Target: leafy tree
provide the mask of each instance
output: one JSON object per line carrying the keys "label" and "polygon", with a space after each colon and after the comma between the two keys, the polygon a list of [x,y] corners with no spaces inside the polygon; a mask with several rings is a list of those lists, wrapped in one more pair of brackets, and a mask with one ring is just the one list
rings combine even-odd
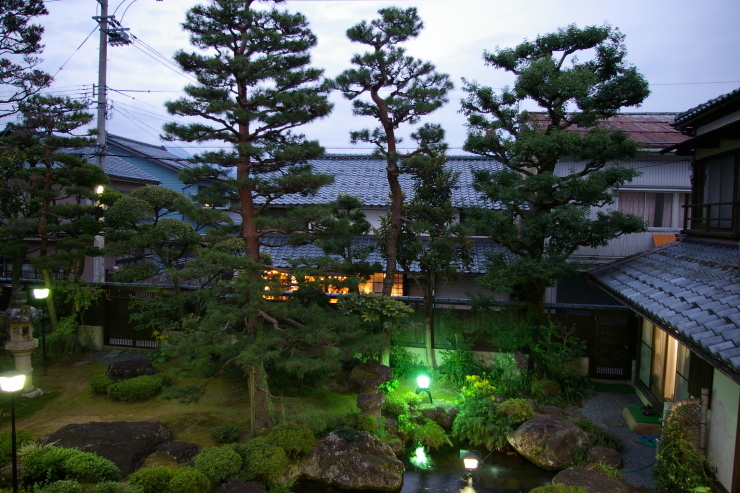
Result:
{"label": "leafy tree", "polygon": [[438,290],[447,282],[456,278],[460,268],[466,266],[470,260],[470,244],[467,230],[460,222],[456,222],[456,211],[452,205],[452,195],[460,174],[444,166],[448,159],[443,153],[439,152],[431,155],[419,154],[403,162],[402,170],[412,176],[414,185],[414,198],[403,205],[404,217],[408,220],[403,226],[397,261],[414,281],[423,293],[425,310],[424,315],[426,359],[429,367],[436,367],[433,345],[434,305]]}
{"label": "leafy tree", "polygon": [[[161,186],[146,186],[134,190],[129,196],[119,199],[105,212],[107,253],[116,256],[146,251],[147,261],[125,266],[114,275],[117,281],[143,281],[163,271],[168,273],[171,278],[175,294],[180,294],[180,270],[177,263],[187,254],[192,253],[200,246],[203,239],[199,231],[208,225],[231,222],[229,216],[219,210],[201,207],[179,192]],[[197,221],[206,221],[208,224],[201,224]],[[189,223],[179,218],[190,219]]]}
{"label": "leafy tree", "polygon": [[[74,133],[92,120],[92,115],[86,112],[84,104],[67,98],[36,95],[19,104],[20,121],[9,126],[8,136],[4,139],[5,145],[18,149],[23,153],[25,164],[15,174],[16,183],[20,183],[26,200],[31,202],[34,215],[23,219],[33,225],[34,232],[31,236],[38,239],[38,255],[30,259],[33,266],[41,272],[46,287],[51,288],[53,272],[63,272],[69,280],[80,282],[86,258],[103,254],[99,250],[91,246],[95,235],[100,232],[103,209],[97,200],[101,198],[95,191],[96,187],[110,183],[107,176],[98,165],[89,163],[81,156],[67,151],[91,145],[90,139]],[[56,330],[57,320],[53,297],[47,298],[52,329]],[[15,216],[4,218],[10,223]]]}
{"label": "leafy tree", "polygon": [[41,61],[36,55],[42,51],[41,37],[44,31],[42,26],[28,23],[35,17],[49,14],[42,0],[4,0],[0,5],[0,86],[7,88],[12,88],[10,94],[0,96],[0,118],[17,112],[19,103],[49,85],[51,81],[51,76],[35,68]]}
{"label": "leafy tree", "polygon": [[[398,152],[397,145],[403,141],[395,132],[404,124],[416,124],[424,117],[448,102],[447,93],[454,87],[448,75],[436,72],[434,65],[406,55],[406,51],[400,44],[418,36],[424,26],[415,8],[402,9],[392,7],[378,10],[380,18],[368,22],[364,21],[347,30],[347,37],[353,42],[360,43],[370,48],[365,54],[354,54],[350,62],[356,67],[345,70],[336,79],[336,85],[346,98],[353,101],[353,113],[358,116],[368,116],[378,121],[380,127],[351,132],[351,143],[365,142],[375,146],[375,154],[386,159],[387,176],[391,194],[388,228],[385,238],[386,269],[382,293],[387,296],[391,294],[397,259],[398,239],[401,232],[403,195],[399,180],[401,159],[410,157],[438,144],[442,137],[441,127],[427,124],[412,136],[418,145],[417,149],[406,153]],[[366,94],[371,100],[360,99]]]}
{"label": "leafy tree", "polygon": [[[478,228],[507,249],[509,253],[490,255],[487,274],[480,279],[481,285],[495,292],[517,292],[534,318],[535,325],[542,325],[544,291],[559,279],[574,272],[577,267],[567,260],[579,246],[601,246],[617,236],[644,230],[644,224],[639,218],[616,211],[600,211],[591,217],[591,207],[601,207],[613,201],[612,190],[637,176],[637,172],[614,163],[636,157],[639,148],[625,133],[609,127],[608,119],[625,107],[639,105],[649,94],[647,82],[639,72],[625,61],[624,35],[610,26],[578,28],[572,25],[555,33],[543,35],[512,48],[499,49],[484,54],[486,65],[507,71],[516,77],[514,85],[497,92],[476,82],[464,81],[464,90],[469,94],[462,102],[462,109],[468,120],[469,132],[463,149],[473,153],[496,158],[505,168],[500,172],[476,172],[475,188],[497,207],[472,211]],[[577,162],[565,176],[558,176],[555,171],[559,162],[568,155]],[[534,113],[521,109],[536,104],[544,113]]]}
{"label": "leafy tree", "polygon": [[[187,183],[211,182],[212,186],[201,194],[202,202],[226,207],[241,218],[244,249],[249,262],[241,267],[252,271],[245,276],[256,282],[245,283],[238,295],[245,307],[254,306],[238,319],[255,345],[261,338],[264,323],[270,325],[262,301],[264,292],[258,280],[264,268],[260,258],[261,238],[270,233],[290,233],[303,228],[312,215],[301,210],[282,216],[265,214],[275,201],[287,194],[311,195],[334,178],[314,173],[307,161],[324,153],[319,144],[295,133],[294,129],[328,115],[333,107],[326,98],[332,85],[323,79],[323,71],[310,66],[309,50],[316,44],[316,37],[310,30],[304,15],[271,9],[253,9],[256,0],[216,0],[205,5],[197,5],[188,11],[183,28],[190,33],[191,43],[201,51],[189,53],[180,50],[174,58],[183,70],[194,75],[198,83],[185,87],[186,97],[165,104],[172,115],[195,118],[195,122],[187,124],[169,123],[164,126],[165,138],[196,142],[220,141],[227,144],[228,149],[200,154],[196,159],[200,164],[183,172],[182,177]],[[262,359],[240,358],[250,378],[253,412],[252,429],[272,426],[272,421],[267,380]],[[216,316],[210,319],[212,324],[223,323],[224,318]],[[227,260],[220,251],[222,262]]]}

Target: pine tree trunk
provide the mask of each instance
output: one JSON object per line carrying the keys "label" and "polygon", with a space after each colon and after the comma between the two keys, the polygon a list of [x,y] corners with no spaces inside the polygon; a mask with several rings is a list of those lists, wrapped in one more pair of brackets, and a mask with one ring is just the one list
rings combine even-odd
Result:
{"label": "pine tree trunk", "polygon": [[427,305],[425,308],[425,339],[426,361],[429,369],[433,369],[437,367],[433,344],[434,322],[433,305]]}
{"label": "pine tree trunk", "polygon": [[56,330],[58,325],[58,321],[55,306],[53,293],[52,284],[50,273],[46,268],[42,272],[45,287],[49,289],[49,294],[46,299],[48,313],[50,321],[50,326],[52,332]]}
{"label": "pine tree trunk", "polygon": [[249,377],[250,412],[251,432],[252,437],[262,430],[269,429],[274,426],[273,413],[273,405],[269,393],[269,389],[267,381],[267,375],[261,362],[251,365],[248,371]]}
{"label": "pine tree trunk", "polygon": [[401,228],[401,222],[403,199],[403,193],[398,178],[399,171],[397,163],[393,162],[388,165],[387,175],[391,193],[390,224],[388,230],[385,247],[386,253],[386,263],[385,276],[383,282],[382,294],[389,297],[392,293],[397,261],[398,249],[398,239]]}

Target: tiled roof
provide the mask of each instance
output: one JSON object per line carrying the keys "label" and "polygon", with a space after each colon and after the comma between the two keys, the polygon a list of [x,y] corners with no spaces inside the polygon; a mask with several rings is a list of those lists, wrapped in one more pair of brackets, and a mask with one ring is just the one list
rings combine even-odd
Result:
{"label": "tiled roof", "polygon": [[708,111],[719,106],[736,97],[740,96],[740,88],[708,101],[677,115],[675,118],[675,124],[680,125],[691,119],[695,118]]}
{"label": "tiled roof", "polygon": [[[140,181],[146,183],[158,184],[162,182],[156,177],[130,164],[122,158],[115,156],[106,156],[105,165],[105,173],[112,178],[136,181]],[[63,151],[72,154],[76,154],[84,156],[88,162],[97,164],[96,149],[92,148],[85,148],[81,149],[67,149]]]}
{"label": "tiled roof", "polygon": [[[313,244],[295,246],[282,244],[287,242],[287,237],[280,235],[269,235],[262,238],[262,242],[272,246],[262,248],[261,251],[269,254],[273,259],[272,265],[279,268],[291,268],[290,260],[298,258],[316,258],[324,255],[321,249]],[[485,273],[486,254],[495,249],[499,250],[503,248],[486,239],[476,239],[471,252],[472,261],[470,265],[464,272],[479,274]],[[371,264],[376,262],[380,264],[385,265],[376,237],[371,235],[355,237],[356,247],[362,247],[371,246],[376,247],[370,254],[367,259]],[[417,266],[411,266],[412,273],[417,271]]]}
{"label": "tiled roof", "polygon": [[[323,158],[310,161],[313,167],[314,172],[335,175],[335,180],[333,184],[321,188],[315,196],[306,197],[295,194],[284,196],[273,203],[280,205],[291,205],[325,203],[335,200],[340,192],[359,197],[366,206],[376,206],[383,207],[387,205],[390,191],[388,185],[385,161],[370,156],[348,155],[329,155]],[[453,191],[452,201],[454,206],[461,207],[484,205],[481,198],[472,188],[473,178],[472,170],[501,170],[502,166],[496,160],[474,157],[453,156],[449,158],[447,165],[460,173],[458,188]],[[399,178],[402,188],[409,198],[413,193],[412,178],[403,173]]]}
{"label": "tiled roof", "polygon": [[676,242],[593,269],[588,273],[596,282],[604,287],[614,296],[666,328],[678,338],[704,350],[706,354],[736,374],[740,374],[740,268],[736,267],[740,260],[740,245],[696,240],[688,240],[681,242]]}
{"label": "tiled roof", "polygon": [[[671,126],[677,113],[621,113],[608,119],[605,123],[608,127],[626,132],[632,140],[639,144],[644,148],[653,148],[660,149],[680,143],[689,139]],[[533,113],[532,117],[541,122],[550,121],[545,113]],[[585,129],[575,126],[568,129],[584,133]]]}
{"label": "tiled roof", "polygon": [[177,170],[181,170],[190,166],[190,163],[185,159],[166,150],[164,146],[157,146],[110,134],[108,134],[108,142],[124,148],[132,152],[132,156],[140,155],[160,162]]}

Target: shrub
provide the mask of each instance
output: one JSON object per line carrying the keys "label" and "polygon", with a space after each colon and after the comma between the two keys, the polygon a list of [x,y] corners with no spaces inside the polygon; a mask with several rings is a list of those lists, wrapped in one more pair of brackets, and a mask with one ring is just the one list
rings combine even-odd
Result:
{"label": "shrub", "polygon": [[622,452],[624,448],[623,444],[620,438],[613,435],[587,418],[578,418],[571,421],[585,431],[589,437],[590,446],[602,446]]}
{"label": "shrub", "polygon": [[656,481],[656,492],[661,493],[685,493],[692,492],[696,487],[709,485],[709,481],[707,473],[708,463],[701,453],[690,442],[687,429],[678,418],[671,413],[666,418],[663,424],[660,439],[660,446],[655,460],[654,473]]}
{"label": "shrub", "polygon": [[499,414],[496,403],[489,399],[471,399],[460,405],[460,410],[453,423],[452,436],[459,440],[468,442],[472,445],[481,445],[491,449],[500,449],[506,446],[508,442],[506,436],[511,429],[511,421],[508,416]]}
{"label": "shrub", "polygon": [[545,379],[535,380],[531,382],[531,388],[533,396],[543,399],[550,399],[559,396],[562,392],[562,390],[559,383],[553,380]]}
{"label": "shrub", "polygon": [[486,374],[491,383],[496,389],[496,394],[503,397],[512,398],[522,398],[531,394],[530,378],[528,373],[518,368],[514,354],[509,353],[498,355],[495,359],[491,370]]}
{"label": "shrub", "polygon": [[170,481],[174,475],[174,471],[169,468],[161,466],[156,466],[140,469],[134,472],[127,477],[127,482],[141,489],[143,493],[162,493],[168,491]]}
{"label": "shrub", "polygon": [[384,404],[382,408],[382,412],[386,415],[392,417],[397,417],[402,414],[406,414],[409,409],[409,405],[404,398],[394,395],[388,395]]}
{"label": "shrub", "polygon": [[579,486],[569,486],[558,484],[552,484],[554,485],[541,486],[530,490],[530,493],[588,493],[588,490],[586,488]]}
{"label": "shrub", "polygon": [[282,477],[286,470],[288,465],[288,459],[285,451],[281,448],[271,444],[263,437],[258,437],[249,441],[243,448],[246,459],[246,465],[247,475],[249,479],[256,479],[266,484],[271,484],[277,481]]}
{"label": "shrub", "polygon": [[241,431],[236,427],[232,425],[224,425],[215,427],[209,430],[209,434],[214,441],[218,443],[232,443],[237,441],[241,435]]}
{"label": "shrub", "polygon": [[527,400],[519,398],[513,398],[505,401],[500,404],[497,409],[498,414],[506,416],[510,418],[512,424],[518,424],[528,420],[534,416],[534,412],[530,404]]}
{"label": "shrub", "polygon": [[242,459],[233,447],[227,446],[222,447],[215,447],[203,449],[195,459],[195,468],[205,475],[213,486],[217,486],[238,473],[242,466]]}
{"label": "shrub", "polygon": [[94,375],[90,380],[89,383],[93,393],[98,394],[106,395],[108,388],[115,382],[104,373]]}
{"label": "shrub", "polygon": [[102,482],[87,489],[84,493],[143,493],[143,489],[136,485],[128,483],[110,482]]}
{"label": "shrub", "polygon": [[415,377],[418,373],[426,371],[426,366],[419,360],[417,356],[410,352],[405,346],[404,341],[398,340],[395,336],[390,352],[390,365],[393,370],[394,377],[400,379],[405,379]]}
{"label": "shrub", "polygon": [[378,428],[378,424],[374,416],[367,414],[359,414],[357,417],[357,424],[356,429],[360,431],[371,431]]}
{"label": "shrub", "polygon": [[[310,453],[314,446],[316,441],[314,434],[307,426],[298,424],[282,424],[274,427],[272,431],[265,437],[267,443],[274,445],[283,449],[289,458],[296,458]],[[374,427],[378,426],[373,417]]]}
{"label": "shrub", "polygon": [[69,458],[81,452],[75,449],[49,446],[28,449],[22,456],[22,460],[24,475],[23,479],[25,484],[30,485],[38,484],[43,485],[63,479],[67,479],[64,464]]}
{"label": "shrub", "polygon": [[421,396],[413,392],[408,392],[402,397],[406,402],[410,408],[416,408],[420,406],[423,400]]}
{"label": "shrub", "polygon": [[70,479],[68,480],[62,480],[56,481],[47,485],[40,489],[34,489],[35,493],[82,493],[82,488],[79,482],[75,480]]}
{"label": "shrub", "polygon": [[450,341],[454,349],[442,351],[442,362],[435,371],[438,379],[449,382],[459,387],[465,386],[465,377],[469,375],[481,375],[485,372],[485,368],[480,361],[476,360],[472,353],[472,343],[461,337],[457,337]]}
{"label": "shrub", "polygon": [[[12,462],[12,455],[11,432],[7,430],[7,432],[0,433],[0,468]],[[33,443],[33,439],[30,433],[26,430],[16,430],[16,445],[18,449],[29,443]]]}
{"label": "shrub", "polygon": [[95,483],[103,481],[117,481],[120,477],[120,470],[112,461],[90,452],[75,451],[76,453],[70,456],[63,464],[63,466],[69,476],[80,480],[85,483]]}
{"label": "shrub", "polygon": [[[437,423],[427,418],[422,418],[406,415],[400,415],[398,419],[399,426],[398,431],[400,435],[413,445],[422,446],[432,449],[436,449],[444,445],[452,445],[452,444],[445,432]],[[419,419],[424,419],[420,424]]]}
{"label": "shrub", "polygon": [[211,485],[209,479],[200,470],[193,468],[180,468],[175,473],[169,484],[169,491],[173,493],[205,493],[211,490]]}
{"label": "shrub", "polygon": [[119,381],[112,384],[108,387],[107,392],[108,396],[121,401],[132,402],[148,398],[152,396],[162,389],[169,381],[169,377],[161,373],[154,375],[144,375]]}

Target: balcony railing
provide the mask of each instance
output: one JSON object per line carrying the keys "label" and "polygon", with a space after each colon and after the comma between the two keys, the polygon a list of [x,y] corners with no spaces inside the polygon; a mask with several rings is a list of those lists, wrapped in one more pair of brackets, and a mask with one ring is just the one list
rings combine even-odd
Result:
{"label": "balcony railing", "polygon": [[740,201],[728,202],[684,205],[685,216],[684,223],[684,231],[694,234],[730,237],[740,237]]}

